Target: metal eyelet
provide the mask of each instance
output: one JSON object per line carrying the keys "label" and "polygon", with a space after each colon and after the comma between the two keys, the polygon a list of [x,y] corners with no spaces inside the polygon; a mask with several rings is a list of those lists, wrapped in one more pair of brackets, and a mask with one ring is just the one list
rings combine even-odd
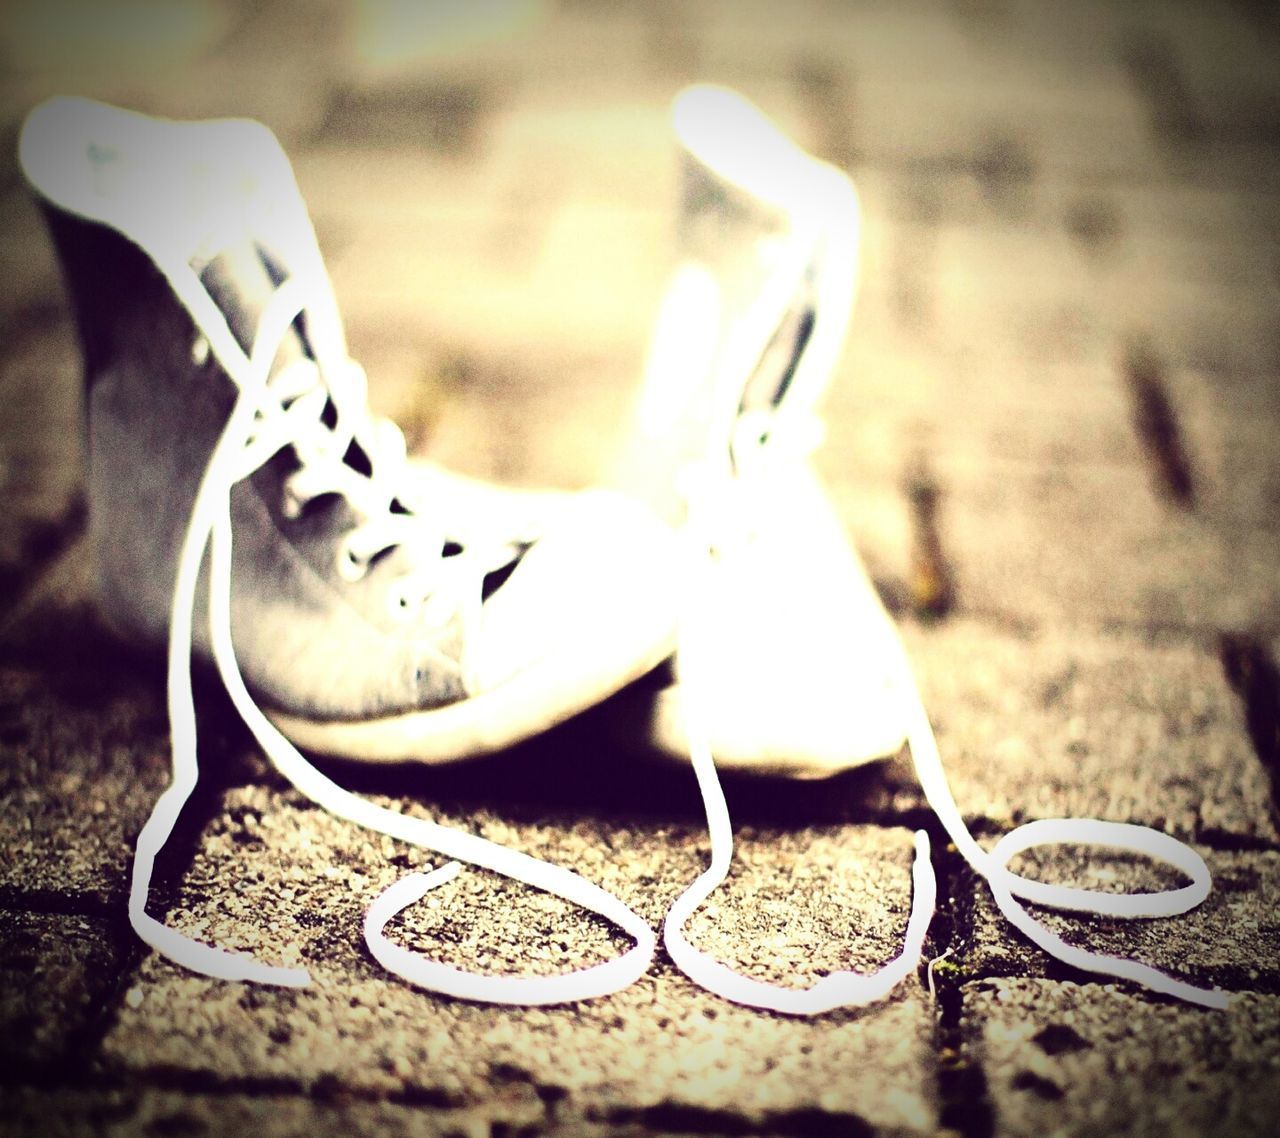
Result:
{"label": "metal eyelet", "polygon": [[202,335],[197,335],[192,345],[191,352],[191,359],[194,365],[198,367],[203,367],[208,361],[210,353],[210,344],[206,337]]}
{"label": "metal eyelet", "polygon": [[422,611],[422,601],[416,601],[400,589],[392,589],[387,595],[387,609],[392,619],[398,622],[406,622],[417,616]]}
{"label": "metal eyelet", "polygon": [[362,579],[368,571],[368,562],[361,557],[344,541],[339,547],[335,559],[337,572],[343,580],[353,583]]}

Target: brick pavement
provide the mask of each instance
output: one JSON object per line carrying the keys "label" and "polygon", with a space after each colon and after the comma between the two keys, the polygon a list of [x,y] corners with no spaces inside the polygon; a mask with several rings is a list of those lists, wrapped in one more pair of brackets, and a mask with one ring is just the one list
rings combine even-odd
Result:
{"label": "brick pavement", "polygon": [[[400,419],[420,450],[468,472],[522,484],[589,485],[609,463],[663,278],[674,186],[666,103],[683,81],[731,82],[860,183],[866,215],[864,286],[819,459],[841,511],[903,627],[962,811],[984,839],[1030,818],[1081,814],[1151,823],[1194,843],[1214,870],[1217,890],[1197,912],[1175,922],[1056,921],[1067,939],[1137,956],[1241,994],[1227,1014],[1185,1008],[1054,965],[1001,924],[983,884],[936,842],[943,898],[927,950],[948,957],[881,1007],[798,1022],[738,1008],[696,991],[660,953],[652,974],[624,994],[578,1006],[522,1014],[433,998],[385,978],[360,945],[357,918],[374,891],[423,857],[312,810],[270,773],[213,690],[202,700],[209,775],[157,880],[157,902],[182,926],[308,962],[323,982],[307,992],[251,991],[190,976],[141,951],[122,913],[132,839],[167,772],[161,672],[99,630],[87,601],[76,351],[50,252],[5,148],[0,157],[0,389],[5,395],[0,533],[0,1133],[779,1134],[1266,1134],[1277,1111],[1277,767],[1280,762],[1280,469],[1277,465],[1280,263],[1278,23],[1265,4],[913,0],[905,4],[539,3],[475,6],[515,22],[508,38],[468,31],[455,6],[437,5],[406,31],[391,0],[240,8],[212,0],[136,4],[107,21],[81,4],[21,1],[0,16],[0,140],[41,94],[70,89],[173,115],[251,114],[270,123],[294,158],[376,406]],[[735,877],[690,929],[696,942],[754,973],[786,980],[848,963],[866,967],[892,953],[906,919],[909,830],[928,816],[907,764],[898,760],[814,787],[728,780],[741,840]],[[639,764],[602,739],[590,717],[524,749],[457,771],[342,775],[389,804],[463,825],[582,869],[655,922],[706,853],[688,770]],[[423,904],[397,924],[401,934],[459,961],[539,970],[609,952],[612,932],[543,897],[469,872],[449,905]],[[1151,888],[1166,880],[1147,866],[1062,851],[1034,860],[1043,877]]]}

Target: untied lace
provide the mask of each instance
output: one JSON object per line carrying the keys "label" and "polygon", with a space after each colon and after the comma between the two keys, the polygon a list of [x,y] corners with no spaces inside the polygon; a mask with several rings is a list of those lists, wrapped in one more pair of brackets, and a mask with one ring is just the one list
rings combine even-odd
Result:
{"label": "untied lace", "polygon": [[[733,541],[753,492],[768,492],[771,464],[804,461],[819,437],[805,403],[835,364],[853,299],[857,259],[857,202],[847,178],[814,164],[811,192],[798,195],[794,250],[806,257],[818,246],[818,273],[812,277],[815,322],[786,394],[770,412],[748,412],[730,432],[732,464],[696,470],[687,485],[688,515],[686,530],[691,561],[688,606],[681,623],[679,663],[686,737],[709,828],[711,863],[670,908],[663,929],[664,944],[675,963],[697,984],[732,1001],[790,1014],[809,1014],[871,1003],[888,995],[918,964],[936,901],[936,883],[924,830],[914,836],[913,898],[901,953],[873,974],[836,970],[808,988],[785,987],[745,977],[691,944],[684,933],[686,923],[730,872],[733,854],[733,827],[708,740],[703,708],[715,649],[699,619],[717,545]],[[973,838],[951,793],[931,726],[900,642],[889,665],[908,700],[907,739],[917,776],[927,800],[959,853],[987,881],[1000,912],[1026,937],[1054,958],[1079,969],[1125,979],[1194,1004],[1221,1009],[1229,1000],[1225,993],[1196,986],[1143,963],[1074,947],[1031,915],[1019,899],[1058,909],[1126,918],[1168,917],[1189,911],[1207,897],[1212,881],[1203,857],[1184,843],[1149,827],[1091,819],[1042,819],[1016,827],[986,852]],[[1185,886],[1153,893],[1121,894],[1048,883],[1024,877],[1007,868],[1014,856],[1035,848],[1065,845],[1127,851],[1169,864],[1190,879]],[[785,261],[754,310],[740,323],[747,333],[737,344],[728,344],[720,365],[741,378],[759,361],[769,333],[780,326],[796,294],[796,260]],[[803,566],[797,565],[797,587],[803,587]]]}
{"label": "untied lace", "polygon": [[[249,356],[239,347],[223,315],[189,265],[183,262],[160,266],[238,391],[235,405],[204,472],[179,557],[168,643],[168,696],[173,775],[137,840],[129,905],[131,924],[144,942],[175,962],[212,977],[294,986],[310,983],[306,969],[273,965],[190,938],[146,913],[153,867],[198,779],[197,738],[190,660],[195,593],[206,548],[210,549],[209,620],[214,662],[235,707],[276,768],[304,796],[340,818],[455,859],[429,872],[409,874],[385,890],[367,911],[363,929],[371,952],[386,968],[421,987],[472,1000],[526,1005],[565,1002],[606,994],[628,986],[646,970],[656,943],[650,926],[614,896],[575,873],[472,834],[382,807],[342,788],[311,765],[265,716],[246,688],[235,657],[231,634],[232,488],[286,446],[293,446],[301,464],[287,491],[299,502],[320,493],[342,493],[367,517],[347,536],[354,564],[390,545],[416,541],[413,519],[390,514],[395,468],[403,459],[403,444],[393,426],[368,421],[363,374],[352,361],[317,350],[317,360],[294,360],[271,379],[271,366],[293,323],[308,310],[308,285],[295,276],[282,283],[262,313]],[[551,977],[479,975],[437,962],[397,945],[383,933],[388,920],[458,874],[463,861],[555,894],[616,924],[636,942],[626,952],[602,963]],[[460,572],[450,581],[419,572],[401,585],[423,591],[467,587],[467,574]],[[364,448],[375,471],[367,480],[342,461],[353,438]],[[336,422],[331,429],[320,420],[327,401],[332,401]],[[469,579],[478,596],[478,575],[473,565]]]}

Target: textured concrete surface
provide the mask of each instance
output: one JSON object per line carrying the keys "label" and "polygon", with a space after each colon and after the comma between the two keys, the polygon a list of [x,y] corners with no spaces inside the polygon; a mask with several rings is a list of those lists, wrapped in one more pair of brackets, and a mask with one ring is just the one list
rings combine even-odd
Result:
{"label": "textured concrete surface", "polygon": [[105,1007],[119,994],[113,991],[129,956],[123,922],[86,916],[6,911],[0,914],[0,1015],[5,1063],[25,1073],[41,1065],[65,1060],[82,1038],[93,1031]]}
{"label": "textured concrete surface", "polygon": [[[0,18],[0,852],[0,1134],[782,1135],[1270,1134],[1280,1108],[1278,1070],[1280,651],[1280,182],[1276,13],[1264,3],[972,0],[775,4],[751,1],[238,4],[227,0],[13,1]],[[371,897],[430,856],[339,822],[301,800],[257,753],[214,685],[200,682],[202,781],[155,879],[151,907],[187,931],[314,970],[308,991],[254,989],[191,976],[143,949],[124,919],[132,845],[168,770],[162,665],[118,643],[94,615],[85,520],[78,351],[52,253],[12,157],[21,116],[44,94],[74,91],[177,117],[245,114],[268,122],[290,152],[378,411],[396,416],[416,452],[508,484],[582,487],[600,479],[617,447],[670,257],[677,179],[667,109],[680,85],[701,78],[737,85],[806,145],[853,174],[864,204],[863,286],[849,344],[826,402],[821,470],[905,636],[960,808],[983,843],[1029,819],[1083,815],[1153,824],[1195,845],[1216,879],[1209,900],[1183,919],[1131,922],[1037,914],[1073,943],[1142,959],[1233,993],[1228,1012],[1206,1013],[1056,965],[1013,932],[930,818],[906,756],[818,784],[726,779],[739,844],[733,877],[689,926],[694,942],[755,976],[803,984],[836,967],[871,968],[895,953],[907,918],[912,828],[931,828],[941,896],[922,971],[881,1006],[804,1020],[752,1012],[700,992],[660,950],[649,975],[622,994],[573,1006],[516,1012],[435,997],[388,978],[365,951],[358,924]],[[655,925],[708,853],[691,771],[624,752],[603,728],[608,708],[509,753],[449,770],[325,768],[362,794],[562,862],[612,890]],[[530,890],[469,870],[389,926],[394,939],[464,967],[548,973],[619,950],[617,930]],[[1022,858],[1019,869],[1110,890],[1167,888],[1177,876],[1141,861],[1064,848]]]}
{"label": "textured concrete surface", "polygon": [[1104,985],[1099,992],[1073,983],[1015,979],[977,982],[969,987],[969,1044],[994,1076],[989,1084],[997,1132],[1008,1134],[1202,1134],[1261,1135],[1273,1132],[1280,1091],[1275,1075],[1278,1060],[1275,997],[1246,994],[1221,1015],[1205,1017],[1180,1007],[1141,1001]]}
{"label": "textured concrete surface", "polygon": [[[257,787],[230,793],[206,832],[169,916],[175,927],[269,959],[311,968],[318,984],[306,992],[271,997],[189,975],[156,958],[146,962],[101,1050],[110,1067],[203,1070],[213,1079],[284,1079],[306,1090],[327,1082],[367,1093],[439,1095],[451,1103],[483,1104],[494,1080],[523,1084],[523,1098],[562,1097],[594,1115],[617,1119],[659,1108],[738,1118],[755,1127],[815,1107],[886,1129],[928,1130],[934,1113],[930,1076],[933,1014],[919,991],[860,1015],[833,1016],[816,1025],[704,1000],[669,964],[618,996],[581,1005],[576,1011],[495,1009],[437,998],[387,981],[362,947],[360,915],[379,890],[424,859]],[[743,834],[743,871],[716,905],[691,922],[691,939],[749,974],[783,983],[808,983],[835,967],[869,968],[894,954],[907,917],[911,841],[907,831],[852,827]],[[603,922],[585,920],[559,899],[472,871],[397,923],[397,939],[454,966],[544,974],[600,961],[624,944]],[[553,861],[573,864],[655,923],[699,865],[699,838],[688,826],[514,824],[483,811],[451,820],[432,811],[433,820],[464,822],[477,833]],[[237,886],[225,888],[229,863]]]}
{"label": "textured concrete surface", "polygon": [[133,838],[168,779],[167,730],[162,703],[153,689],[112,670],[60,671],[52,684],[46,671],[8,666],[0,671],[0,716],[3,722],[0,813],[5,835],[5,857],[0,876],[0,886],[17,899],[27,894],[81,894],[93,899],[120,901]]}
{"label": "textured concrete surface", "polygon": [[1241,727],[1239,702],[1225,678],[1217,654],[1192,639],[1159,634],[1142,637],[1128,629],[1100,632],[1084,627],[1010,631],[958,617],[939,627],[908,628],[907,641],[946,762],[952,789],[965,815],[1008,823],[1043,817],[1092,816],[1153,825],[1187,839],[1208,830],[1240,838],[1275,839],[1270,780]]}

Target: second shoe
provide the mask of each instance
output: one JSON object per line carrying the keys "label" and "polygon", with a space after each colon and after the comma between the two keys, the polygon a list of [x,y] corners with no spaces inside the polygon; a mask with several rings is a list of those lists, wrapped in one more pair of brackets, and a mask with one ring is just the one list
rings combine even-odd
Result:
{"label": "second shoe", "polygon": [[617,704],[625,737],[640,739],[677,760],[689,754],[691,655],[700,658],[695,725],[721,768],[814,779],[896,753],[905,741],[909,693],[904,686],[898,637],[809,458],[822,436],[816,408],[836,368],[854,297],[859,249],[860,203],[846,175],[801,151],[745,99],[721,87],[697,86],[682,93],[673,111],[685,185],[679,227],[680,257],[656,322],[630,446],[621,461],[620,482],[683,527],[701,586],[686,599],[681,653],[658,680],[628,692]]}

